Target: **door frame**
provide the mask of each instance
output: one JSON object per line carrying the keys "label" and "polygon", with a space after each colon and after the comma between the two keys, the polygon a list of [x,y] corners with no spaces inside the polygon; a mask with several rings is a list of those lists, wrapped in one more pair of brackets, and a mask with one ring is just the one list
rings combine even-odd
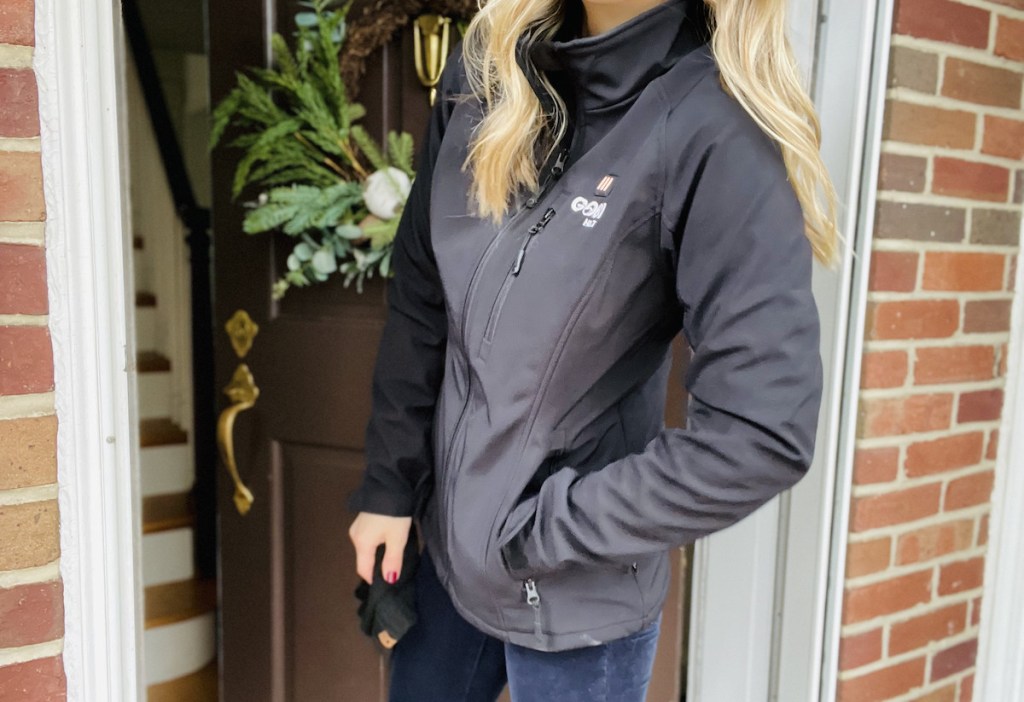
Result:
{"label": "door frame", "polygon": [[[1024,601],[1020,597],[1024,584],[1024,514],[1019,508],[1024,500],[1024,442],[1024,331],[1024,267],[1018,265],[1011,321],[1005,396],[996,465],[988,548],[986,555],[975,694],[975,700],[1024,700],[1024,668],[1019,664],[1024,658]],[[1020,234],[1024,239],[1024,225]]]}
{"label": "door frame", "polygon": [[60,526],[60,571],[64,586],[64,635],[62,653],[69,701],[142,699],[142,592],[139,577],[141,533],[137,479],[137,418],[133,300],[128,300],[132,285],[132,252],[126,194],[123,88],[123,57],[119,3],[114,0],[87,0],[76,3],[36,0],[34,64],[39,88],[43,182],[46,209],[45,242],[50,331],[54,360],[53,406],[58,420],[57,455]]}
{"label": "door frame", "polygon": [[[58,0],[37,0],[35,66],[39,80],[43,162],[47,209],[46,244],[50,309],[48,322],[53,343],[56,387],[53,400],[61,427],[58,442],[61,572],[65,585],[65,634],[63,652],[69,700],[142,699],[141,621],[142,590],[137,578],[141,537],[137,480],[136,427],[133,308],[127,297],[131,287],[131,261],[124,165],[123,49],[118,4],[113,0],[92,0],[58,8]],[[753,540],[731,530],[697,545],[693,622],[690,686],[707,691],[715,676],[737,679],[737,665],[716,668],[707,637],[733,618],[737,601],[747,611],[767,612],[775,628],[754,617],[751,625],[759,638],[787,628],[794,608],[782,606],[785,591],[775,585],[793,577],[796,568],[813,569],[814,626],[796,640],[817,663],[803,683],[810,694],[800,699],[827,699],[834,677],[838,631],[838,598],[841,594],[852,447],[849,436],[860,361],[857,342],[863,323],[865,267],[854,270],[847,255],[841,273],[850,293],[844,300],[845,373],[837,373],[827,416],[845,418],[830,427],[828,441],[819,455],[834,471],[826,482],[825,523],[816,551],[824,560],[807,563],[793,558],[761,563],[756,582],[772,595],[773,608],[750,596],[752,589],[731,593],[714,587],[724,568],[738,560],[727,539],[738,537],[752,551],[792,538],[782,527],[800,506],[781,499],[753,519],[771,517],[774,526]],[[863,4],[822,0],[831,16],[817,50],[825,78],[838,63],[834,54],[855,40],[857,91],[847,91],[858,139],[830,165],[846,178],[841,194],[849,220],[859,219],[858,255],[863,262],[870,242],[870,208],[877,151],[892,0]],[[785,677],[780,665],[793,657],[776,655],[786,641],[777,638],[774,645],[751,650],[747,663],[776,684]],[[765,699],[754,690],[738,699]],[[849,13],[869,13],[873,21]],[[830,80],[818,81],[827,92]],[[1024,454],[1019,442],[1011,451]]]}
{"label": "door frame", "polygon": [[823,124],[822,152],[839,194],[841,226],[847,237],[837,274],[815,269],[815,292],[822,312],[823,360],[833,369],[826,376],[816,453],[810,475],[792,490],[775,499],[742,522],[697,543],[694,557],[687,699],[702,702],[726,699],[742,702],[801,699],[810,702],[834,699],[853,454],[867,284],[867,269],[872,237],[874,202],[886,84],[893,0],[853,3],[842,0],[791,0],[790,30],[798,60],[811,75],[812,92]]}

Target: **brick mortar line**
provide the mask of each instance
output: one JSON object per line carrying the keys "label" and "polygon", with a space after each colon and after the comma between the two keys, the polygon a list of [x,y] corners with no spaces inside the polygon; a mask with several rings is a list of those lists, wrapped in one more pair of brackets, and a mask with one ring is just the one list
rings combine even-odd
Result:
{"label": "brick mortar line", "polygon": [[[928,349],[951,348],[961,346],[997,346],[1007,343],[1011,336],[1006,332],[981,332],[968,334],[960,332],[956,335],[949,337],[902,340],[874,339],[866,340],[864,346],[866,352],[905,351],[912,352],[922,349]],[[964,302],[1012,302],[1012,298],[1008,299],[1001,298],[968,300]],[[966,385],[985,381],[962,381],[958,383],[948,383],[948,385]],[[864,391],[871,388],[859,388]]]}
{"label": "brick mortar line", "polygon": [[[918,616],[922,613],[927,613],[929,603],[926,603],[926,608],[922,611],[919,604],[914,606],[915,614],[904,617],[906,611],[902,610],[865,621],[845,624],[841,627],[843,636],[854,636],[862,634],[877,628],[882,628],[884,643],[888,646],[888,637],[890,625],[903,622]],[[965,593],[959,593],[947,597],[948,602],[942,606],[951,606],[962,602],[969,605],[972,598]],[[878,620],[883,617],[894,618],[894,620],[880,623]]]}
{"label": "brick mortar line", "polygon": [[48,642],[4,649],[0,649],[0,667],[61,655],[63,651],[63,637]]}
{"label": "brick mortar line", "polygon": [[[914,443],[942,438],[949,435],[950,427],[932,431],[887,436],[869,437],[857,437],[857,448],[868,450],[886,448],[904,448]],[[854,487],[867,487],[865,485]]]}
{"label": "brick mortar line", "polygon": [[[909,608],[879,615],[870,619],[842,626],[842,634],[845,636],[847,627],[851,628],[855,625],[860,629],[859,633],[879,627],[902,622],[935,612],[936,610],[962,603],[967,603],[979,596],[984,588],[980,587],[949,595],[936,597],[927,602],[915,604]],[[933,570],[933,586],[938,570]],[[972,627],[968,626],[965,632],[971,631]],[[971,634],[966,634],[966,638],[972,638]],[[902,656],[907,654],[898,654]],[[934,589],[930,592],[934,593]]]}
{"label": "brick mortar line", "polygon": [[33,68],[34,47],[0,43],[0,68],[12,68],[17,69],[24,68],[29,69]]}
{"label": "brick mortar line", "polygon": [[[918,524],[900,523],[861,532],[850,532],[848,542],[852,544],[865,544],[883,538],[889,538],[897,540],[901,537],[930,527],[948,525],[958,521],[972,521],[976,525],[984,517],[991,514],[991,505],[987,503],[983,503],[947,513],[943,511],[930,516],[934,523],[930,524]],[[979,546],[976,542],[977,534],[972,531],[972,544],[964,550],[983,549],[984,545]],[[877,574],[865,574],[848,580],[864,579]],[[953,518],[945,518],[958,512],[963,513]]]}
{"label": "brick mortar line", "polygon": [[[884,239],[874,238],[872,251],[911,253],[927,253],[931,252],[954,253],[989,253],[1013,255],[1019,253],[1022,248],[1018,245],[1011,245],[965,242],[946,242],[906,239]],[[897,291],[869,290],[871,295]],[[1014,291],[1006,291],[1005,295],[1013,297]],[[920,286],[909,292],[915,292],[921,290]],[[968,246],[971,251],[964,251]]]}
{"label": "brick mortar line", "polygon": [[[919,519],[857,532],[851,532],[851,536],[855,533],[869,539],[894,535],[893,527],[907,528],[907,532],[967,519],[975,517],[979,518],[990,513],[983,510],[988,507],[988,502],[966,508],[949,512],[940,511]],[[873,574],[857,577],[857,586],[879,583],[932,567],[923,568],[918,564],[906,564],[899,566],[890,563],[887,569]],[[986,553],[987,545],[978,546],[974,543],[972,534],[972,545],[956,554],[962,558],[972,558]],[[855,579],[848,579],[844,585],[848,584]]]}
{"label": "brick mortar line", "polygon": [[[879,290],[869,292],[868,302],[904,302],[927,301],[946,301],[963,302],[1004,300],[1008,296],[1013,296],[1013,292],[1004,288],[994,290],[916,290],[908,292],[883,291]],[[989,253],[1009,257],[1016,255],[1017,251],[940,251],[944,253]],[[931,339],[937,337],[927,337]]]}
{"label": "brick mortar line", "polygon": [[0,419],[14,419],[53,415],[55,411],[54,402],[54,391],[42,393],[0,396]]}
{"label": "brick mortar line", "polygon": [[[856,668],[839,672],[839,680],[846,680],[872,674],[881,670],[887,669],[918,658],[925,658],[926,666],[924,681],[921,686],[913,688],[905,694],[912,695],[911,699],[915,699],[931,685],[947,685],[954,676],[933,683],[928,680],[930,676],[929,666],[934,655],[944,649],[940,642],[951,642],[953,646],[978,637],[976,632],[969,635],[966,630],[953,636],[941,639],[937,642],[930,642],[922,647],[898,654],[889,655],[885,653],[877,660]],[[902,696],[898,698],[885,698],[886,700],[907,699]]]}
{"label": "brick mortar line", "polygon": [[[985,63],[999,67],[1006,67],[1012,70],[1023,63],[1009,58],[997,56],[986,48],[982,49],[904,34],[893,33],[891,37],[892,46],[914,49],[943,57],[953,57],[980,63]],[[1013,19],[1024,18],[1024,11],[1019,15],[1005,15]],[[1003,7],[1007,10],[1011,9]]]}
{"label": "brick mortar line", "polygon": [[[962,671],[932,683],[926,683],[922,688],[916,688],[905,694],[893,699],[891,702],[920,702],[923,698],[919,695],[923,694],[930,694],[952,684],[955,690],[954,700],[960,700],[964,699],[961,695],[961,685],[964,679],[976,671],[976,667],[973,666]],[[926,672],[926,678],[930,673],[930,660]]]}
{"label": "brick mortar line", "polygon": [[999,15],[990,8],[985,8],[990,10],[988,35],[986,49],[990,53],[994,55],[996,50],[998,25]]}
{"label": "brick mortar line", "polygon": [[[1008,168],[1012,170],[1020,168],[1024,161],[1010,158],[991,155],[975,149],[970,150],[934,145],[923,145],[889,139],[885,139],[881,143],[884,154],[925,158],[929,159],[929,171],[935,156],[961,159],[971,159],[981,163]],[[934,194],[931,189],[931,182],[929,181],[927,189],[924,193],[915,193],[911,191],[883,190],[878,192],[893,192],[905,195],[918,195],[929,194],[936,198],[953,199],[948,196]],[[1016,203],[1018,208],[1024,207],[1021,203]]]}
{"label": "brick mortar line", "polygon": [[[985,545],[979,546],[972,541],[971,545],[966,548],[908,563],[896,563],[894,559],[884,570],[876,572],[848,578],[844,584],[845,588],[859,588],[898,578],[906,575],[931,569],[938,568],[962,561],[985,556],[987,552]],[[894,541],[891,555],[896,556],[896,540],[919,529],[911,529],[902,532],[888,535],[894,537]],[[988,513],[980,513],[974,517],[964,517],[974,521],[976,526],[978,521]],[[943,522],[933,526],[943,526]],[[963,593],[953,593],[958,595]]]}
{"label": "brick mortar line", "polygon": [[[953,343],[963,341],[965,345],[987,345],[996,346],[1007,343],[1010,337],[1008,332],[987,332],[967,333],[959,331],[952,336],[948,337],[913,339],[875,339],[865,340],[865,351],[893,351],[897,350],[914,351],[920,348],[947,348],[961,344]],[[987,298],[965,300],[965,302],[1012,302],[1012,298]],[[948,385],[966,385],[974,383],[988,381],[964,381],[960,383],[951,383]],[[862,392],[868,388],[861,388]]]}
{"label": "brick mortar line", "polygon": [[[939,485],[940,495],[944,496],[949,484],[954,481],[977,476],[995,470],[995,461],[983,459],[977,463],[919,476],[909,477],[901,470],[896,478],[888,482],[854,485],[851,497],[855,499],[866,499],[884,496],[893,492]],[[855,532],[850,532],[851,538],[854,533],[864,535],[890,529],[900,530],[907,525],[941,515],[965,514],[967,519],[975,511],[990,510],[990,502],[986,502],[950,510],[940,508],[938,512],[910,521],[890,524]],[[915,530],[918,525],[909,530]]]}
{"label": "brick mortar line", "polygon": [[[960,393],[969,392],[976,390],[997,390],[1006,386],[1005,382],[1000,382],[998,386],[991,385],[997,380],[993,378],[982,381],[965,381],[957,383],[946,383],[914,384],[892,388],[860,388],[860,398],[866,400],[895,400],[902,399],[910,395],[935,394],[927,391],[941,388]],[[924,391],[908,393],[907,390],[915,390],[913,389]],[[951,346],[938,348],[957,348]],[[979,346],[989,346],[987,343]]]}
{"label": "brick mortar line", "polygon": [[990,0],[955,0],[961,4],[976,7],[980,9],[985,9],[991,11],[994,15],[1003,12],[1012,14],[1024,20],[1024,10],[1014,8],[1010,6],[993,2]]}
{"label": "brick mortar line", "polygon": [[43,246],[45,239],[45,222],[0,222],[0,243],[24,245]]}
{"label": "brick mortar line", "polygon": [[[887,103],[895,101],[922,106],[972,113],[976,116],[990,115],[1004,117],[1010,119],[1020,120],[1022,111],[1020,107],[1012,107],[962,100],[939,94],[929,94],[902,87],[893,87],[886,90]],[[1014,72],[1020,73],[1022,70],[1019,63]]]}
{"label": "brick mortar line", "polygon": [[[889,202],[897,204],[931,205],[941,207],[971,209],[985,209],[1015,212],[1021,212],[1024,208],[1018,203],[1014,203],[1009,200],[1005,201],[983,200],[952,196],[935,193],[915,193],[903,191],[882,190],[878,192],[878,202]],[[1005,168],[1002,164],[994,167]],[[1016,167],[1006,170],[1014,171]]]}
{"label": "brick mortar line", "polygon": [[[864,345],[865,351],[870,352],[905,351],[910,354],[923,350],[966,348],[973,346],[986,346],[997,347],[1008,342],[1008,336],[992,333],[940,339],[920,339],[908,344],[902,342],[872,341],[870,346]],[[980,386],[988,385],[997,380],[1005,384],[1005,379],[999,378],[989,378],[979,381],[964,381],[937,384],[961,386],[976,384]],[[915,385],[911,381],[904,385],[891,388],[859,388],[860,392],[867,393],[885,390],[898,390],[902,388],[909,390],[927,386]],[[971,302],[986,302],[983,300]],[[908,379],[913,374],[907,374]]]}
{"label": "brick mortar line", "polygon": [[48,322],[48,315],[10,314],[12,315],[0,314],[0,327],[7,326],[46,326]]}
{"label": "brick mortar line", "polygon": [[59,558],[47,564],[29,568],[0,571],[0,589],[9,589],[24,585],[52,582],[60,579]]}
{"label": "brick mortar line", "polygon": [[21,138],[12,138],[0,137],[0,152],[39,152],[41,148],[39,137]]}
{"label": "brick mortar line", "polygon": [[39,502],[56,500],[58,496],[58,487],[56,483],[43,485],[19,488],[5,489],[0,490],[0,507],[28,504],[35,502]]}

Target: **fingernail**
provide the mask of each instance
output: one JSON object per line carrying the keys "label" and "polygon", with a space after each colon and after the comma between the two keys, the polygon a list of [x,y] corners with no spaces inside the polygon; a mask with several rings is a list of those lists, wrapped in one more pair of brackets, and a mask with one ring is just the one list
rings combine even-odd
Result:
{"label": "fingernail", "polygon": [[385,580],[390,584],[397,582],[398,577],[398,573],[395,571],[391,571],[387,573]]}

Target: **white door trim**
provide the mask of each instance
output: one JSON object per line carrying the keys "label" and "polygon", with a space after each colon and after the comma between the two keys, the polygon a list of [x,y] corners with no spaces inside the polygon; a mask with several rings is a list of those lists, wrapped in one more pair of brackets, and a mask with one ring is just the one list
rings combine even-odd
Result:
{"label": "white door trim", "polygon": [[1024,266],[1018,266],[1012,315],[1004,405],[992,502],[981,615],[975,698],[981,700],[1024,700],[1024,600],[1019,594],[1024,590],[1024,502],[1024,380],[1021,376],[1024,371]]}
{"label": "white door trim", "polygon": [[[894,9],[894,0],[879,0],[863,4],[829,0],[827,10],[835,21],[834,45],[825,51],[845,52],[843,32],[853,18],[850,13],[860,14],[861,47],[868,49],[858,57],[862,64],[857,89],[859,95],[857,115],[851,132],[858,142],[857,168],[846,173],[848,195],[843,204],[846,211],[847,233],[854,248],[853,259],[847,261],[849,295],[844,380],[836,408],[841,418],[834,448],[836,466],[833,485],[830,556],[821,586],[824,603],[821,646],[813,652],[821,670],[815,697],[806,698],[826,701],[836,699],[843,599],[857,420],[863,354],[869,266],[873,238],[877,187]],[[850,91],[849,85],[825,85],[823,90]]]}
{"label": "white door trim", "polygon": [[834,700],[838,604],[841,598],[852,450],[867,280],[864,263],[869,259],[873,210],[893,0],[853,3],[834,0],[820,0],[821,25],[815,34],[805,23],[816,20],[817,0],[803,0],[793,3],[796,45],[806,68],[814,57],[815,97],[823,124],[823,156],[833,176],[840,198],[841,225],[848,241],[838,273],[815,272],[815,293],[822,315],[823,362],[829,363],[816,454],[811,474],[794,489],[734,527],[699,542],[695,551],[687,698],[696,701],[764,702],[768,700]]}
{"label": "white door trim", "polygon": [[42,159],[47,217],[45,237],[50,329],[54,360],[61,554],[60,569],[64,585],[65,626],[63,655],[68,701],[132,701],[140,698],[141,589],[136,580],[139,538],[133,447],[136,443],[134,335],[128,328],[133,309],[128,300],[131,242],[125,227],[122,110],[119,72],[123,69],[119,3],[112,0],[37,0],[35,66],[39,84]]}

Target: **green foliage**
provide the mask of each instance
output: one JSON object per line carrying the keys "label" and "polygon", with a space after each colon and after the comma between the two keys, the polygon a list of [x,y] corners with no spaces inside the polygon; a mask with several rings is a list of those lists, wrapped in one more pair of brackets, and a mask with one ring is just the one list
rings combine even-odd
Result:
{"label": "green foliage", "polygon": [[375,273],[389,277],[392,245],[400,214],[384,222],[368,216],[361,183],[374,171],[395,167],[412,177],[413,141],[409,133],[389,133],[383,150],[358,122],[366,113],[362,105],[349,99],[340,71],[340,57],[346,33],[345,21],[352,0],[335,9],[333,0],[313,0],[301,4],[306,9],[296,15],[293,44],[277,33],[272,36],[274,66],[238,72],[236,86],[214,107],[209,148],[222,144],[242,151],[234,173],[232,191],[235,198],[250,188],[259,188],[259,197],[250,203],[242,227],[248,235],[276,231],[299,239],[288,259],[288,271],[272,286],[275,299],[291,288],[322,282],[335,273],[343,275],[346,287],[354,280],[361,291],[363,281]]}

